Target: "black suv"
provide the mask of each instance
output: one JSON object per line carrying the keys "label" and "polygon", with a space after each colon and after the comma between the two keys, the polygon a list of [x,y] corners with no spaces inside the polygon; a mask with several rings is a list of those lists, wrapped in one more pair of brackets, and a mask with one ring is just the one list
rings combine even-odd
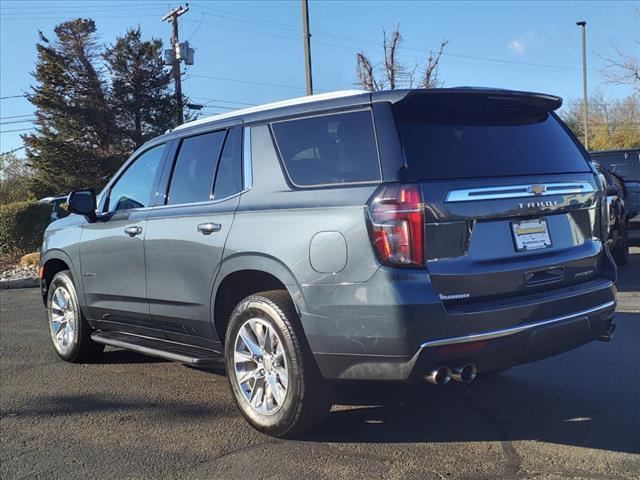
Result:
{"label": "black suv", "polygon": [[579,143],[554,113],[562,99],[551,95],[490,89],[453,88],[380,92],[341,92],[314,96],[247,109],[189,123],[145,144],[130,158],[97,197],[90,189],[71,192],[68,203],[75,215],[54,222],[46,231],[42,252],[42,295],[47,307],[51,337],[59,356],[74,363],[84,361],[110,345],[195,365],[206,365],[224,360],[232,392],[243,415],[255,427],[271,435],[292,436],[321,421],[332,403],[330,386],[341,380],[403,381],[420,378],[442,386],[450,381],[471,382],[477,376],[566,351],[595,339],[608,339],[613,331],[616,267],[605,247],[607,210],[604,187]]}
{"label": "black suv", "polygon": [[636,228],[640,227],[640,149],[626,149],[622,150],[595,151],[590,153],[592,160],[600,165],[604,169],[612,173],[623,182],[623,193],[626,201],[629,214],[629,221],[632,227]]}

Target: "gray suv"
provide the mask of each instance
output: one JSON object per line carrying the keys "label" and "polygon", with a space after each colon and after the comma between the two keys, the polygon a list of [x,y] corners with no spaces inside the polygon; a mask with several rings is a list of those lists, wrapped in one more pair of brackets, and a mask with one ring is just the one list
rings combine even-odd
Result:
{"label": "gray suv", "polygon": [[595,339],[609,340],[614,328],[616,267],[603,243],[607,232],[606,196],[585,152],[554,112],[562,100],[552,95],[490,89],[455,88],[380,92],[340,92],[265,105],[188,123],[148,143],[135,152],[97,197],[92,190],[76,190],[69,195],[70,216],[53,223],[46,231],[41,256],[42,295],[47,308],[51,337],[57,353],[68,362],[85,362],[110,345],[197,366],[224,364],[237,406],[252,426],[272,436],[294,436],[320,422],[331,407],[331,389],[342,381],[374,380],[392,382],[422,379],[441,386],[452,380],[462,382],[571,349]]}

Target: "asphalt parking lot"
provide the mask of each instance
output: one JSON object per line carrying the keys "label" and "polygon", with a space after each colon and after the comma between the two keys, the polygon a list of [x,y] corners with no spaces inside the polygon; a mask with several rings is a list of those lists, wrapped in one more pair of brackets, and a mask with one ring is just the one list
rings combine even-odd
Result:
{"label": "asphalt parking lot", "polygon": [[610,344],[595,342],[557,357],[515,368],[499,376],[481,379],[468,386],[457,384],[444,387],[377,384],[341,387],[338,404],[321,428],[299,441],[275,440],[252,430],[235,409],[223,371],[199,370],[114,349],[107,350],[100,363],[80,365],[65,364],[53,353],[37,289],[2,291],[0,330],[1,366],[0,435],[1,439],[0,470],[2,479],[145,479],[290,478],[481,479],[485,478],[594,479],[640,478],[640,248],[634,248],[630,264],[620,270],[617,334]]}

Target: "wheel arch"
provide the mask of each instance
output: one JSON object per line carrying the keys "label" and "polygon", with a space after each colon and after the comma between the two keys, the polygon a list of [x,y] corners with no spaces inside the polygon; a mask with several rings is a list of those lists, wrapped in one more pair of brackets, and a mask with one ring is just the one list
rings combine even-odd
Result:
{"label": "wheel arch", "polygon": [[77,269],[70,256],[66,252],[56,249],[47,251],[41,258],[40,263],[42,269],[41,278],[41,294],[46,307],[46,300],[50,283],[56,273],[65,270],[70,270],[74,281],[74,285],[79,298],[84,298],[84,293],[79,269]]}
{"label": "wheel arch", "polygon": [[245,297],[262,291],[283,289],[287,290],[292,299],[298,315],[305,310],[305,303],[301,288],[290,269],[274,257],[261,254],[248,254],[244,253],[231,256],[225,259],[218,273],[212,294],[211,303],[212,307],[211,311],[213,328],[218,340],[224,345],[226,330],[228,324],[229,316],[237,304]]}

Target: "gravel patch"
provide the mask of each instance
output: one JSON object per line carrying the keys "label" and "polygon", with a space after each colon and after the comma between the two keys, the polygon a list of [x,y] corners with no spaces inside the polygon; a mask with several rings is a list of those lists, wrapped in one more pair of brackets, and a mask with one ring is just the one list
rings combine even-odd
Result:
{"label": "gravel patch", "polygon": [[34,265],[35,266],[28,266],[24,267],[18,266],[11,268],[5,271],[0,274],[0,280],[5,280],[27,278],[38,278],[38,267]]}
{"label": "gravel patch", "polygon": [[0,289],[21,288],[39,287],[38,266],[25,266],[27,267],[16,266],[0,273]]}

